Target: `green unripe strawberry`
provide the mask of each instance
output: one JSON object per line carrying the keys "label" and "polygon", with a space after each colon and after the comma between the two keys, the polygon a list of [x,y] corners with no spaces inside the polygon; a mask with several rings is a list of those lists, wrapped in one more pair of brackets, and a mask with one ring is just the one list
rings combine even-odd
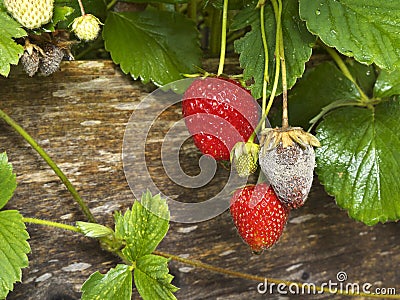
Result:
{"label": "green unripe strawberry", "polygon": [[72,30],[75,34],[80,40],[89,41],[96,39],[99,33],[100,29],[100,25],[101,23],[98,18],[90,14],[85,14],[85,15],[75,18],[71,26],[72,26]]}
{"label": "green unripe strawberry", "polygon": [[54,0],[4,0],[4,4],[7,9],[11,14],[20,24],[29,29],[33,29],[38,28],[47,23],[51,21],[53,14]]}
{"label": "green unripe strawberry", "polygon": [[258,161],[259,145],[252,142],[248,142],[246,143],[242,142],[238,142],[231,151],[230,156],[231,161],[234,165],[239,176],[242,177],[246,177],[252,174],[257,170],[258,166],[257,161]]}

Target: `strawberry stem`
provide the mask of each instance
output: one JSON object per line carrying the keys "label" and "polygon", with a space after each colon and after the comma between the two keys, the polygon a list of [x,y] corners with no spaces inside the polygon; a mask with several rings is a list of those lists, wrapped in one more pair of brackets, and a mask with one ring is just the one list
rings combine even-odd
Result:
{"label": "strawberry stem", "polygon": [[[260,26],[261,32],[264,51],[264,73],[263,80],[262,101],[262,112],[264,113],[266,109],[267,91],[267,85],[269,81],[268,66],[269,68],[269,58],[268,47],[266,37],[264,16],[265,2],[262,0],[257,4],[260,5],[260,18],[261,28]],[[265,121],[263,120],[262,122],[261,129],[265,129]]]}
{"label": "strawberry stem", "polygon": [[81,15],[84,16],[86,14],[84,8],[83,4],[81,0],[77,0],[81,11]]}
{"label": "strawberry stem", "polygon": [[30,135],[10,117],[6,113],[0,109],[0,118],[2,119],[23,137],[32,147],[45,161],[53,170],[58,176],[66,187],[89,221],[93,223],[96,223],[95,219],[88,207],[78,193],[72,184],[66,176],[61,170],[58,166]]}
{"label": "strawberry stem", "polygon": [[24,223],[28,223],[42,225],[51,227],[58,228],[65,230],[81,233],[81,230],[77,227],[61,223],[55,222],[50,221],[41,219],[24,217],[23,216],[22,220]]}
{"label": "strawberry stem", "polygon": [[322,43],[320,43],[332,58],[346,78],[347,78],[354,84],[357,89],[359,93],[361,98],[361,102],[366,103],[370,101],[369,97],[367,96],[359,86],[342,59],[337,52],[333,49],[327,46]]}
{"label": "strawberry stem", "polygon": [[226,40],[227,22],[228,2],[228,0],[224,0],[223,5],[222,24],[221,41],[220,56],[219,65],[218,69],[217,76],[220,76],[223,72],[226,50]]}
{"label": "strawberry stem", "polygon": [[[153,254],[165,257],[179,262],[210,271],[230,276],[249,280],[263,283],[267,282],[277,284],[282,284],[286,286],[297,286],[301,292],[303,287],[309,289],[311,283],[302,283],[272,278],[268,278],[236,271],[231,270],[215,266],[198,261],[181,257],[176,255],[155,250]],[[321,294],[325,293],[328,294],[336,294],[345,296],[362,297],[388,298],[396,299],[400,299],[400,295],[390,295],[390,297],[386,297],[389,295],[370,294],[353,292],[339,289],[334,291],[330,288],[325,288],[315,285],[315,291]]]}

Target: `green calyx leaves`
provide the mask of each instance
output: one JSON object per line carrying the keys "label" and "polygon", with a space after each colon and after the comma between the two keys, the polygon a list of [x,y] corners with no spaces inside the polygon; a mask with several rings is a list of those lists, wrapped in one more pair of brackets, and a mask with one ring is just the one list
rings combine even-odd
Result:
{"label": "green calyx leaves", "polygon": [[119,264],[105,274],[96,273],[92,274],[82,287],[83,294],[81,299],[122,299],[126,300],[131,299],[132,287],[132,270],[136,287],[143,299],[176,299],[173,293],[178,289],[170,283],[174,277],[169,274],[167,258],[152,254],[167,232],[169,227],[169,211],[166,202],[159,195],[153,196],[147,191],[142,197],[141,201],[135,201],[132,207],[122,214],[118,211],[115,215],[115,232],[105,226],[83,222],[76,223],[86,236],[100,238],[101,242],[110,242],[110,249],[120,250],[121,255],[128,264]]}

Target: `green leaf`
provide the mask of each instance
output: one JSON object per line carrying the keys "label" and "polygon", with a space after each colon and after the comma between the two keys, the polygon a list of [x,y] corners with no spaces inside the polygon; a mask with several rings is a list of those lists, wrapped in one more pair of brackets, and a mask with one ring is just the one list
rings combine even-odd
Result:
{"label": "green leaf", "polygon": [[168,259],[160,256],[149,254],[138,259],[134,273],[134,279],[136,287],[138,291],[144,300],[162,300],[175,299],[177,298],[172,294],[179,289],[170,283],[172,282],[173,276],[169,274],[168,265]]}
{"label": "green leaf", "polygon": [[88,237],[95,238],[103,237],[114,234],[113,230],[105,226],[99,224],[87,222],[77,221],[76,223],[77,227],[81,230],[84,235]]}
{"label": "green leaf", "polygon": [[115,237],[125,241],[126,245],[122,250],[123,255],[130,261],[134,262],[140,257],[151,253],[155,250],[157,246],[167,233],[169,226],[169,214],[168,207],[165,200],[161,199],[160,195],[152,196],[149,192],[143,194],[141,202],[137,201],[133,204],[132,210],[127,210],[123,216],[118,211],[115,215]]}
{"label": "green leaf", "polygon": [[346,59],[346,64],[350,72],[355,79],[360,88],[363,90],[366,95],[371,95],[372,97],[374,85],[377,78],[377,73],[375,69],[374,65],[365,65],[360,63],[351,58]]}
{"label": "green leaf", "polygon": [[21,269],[27,267],[29,263],[27,255],[30,251],[30,247],[28,242],[29,236],[21,216],[18,211],[10,210],[0,212],[0,264],[1,268],[0,277],[0,299],[4,299],[11,290],[12,292],[14,283],[18,281],[20,282],[22,277],[22,273]]}
{"label": "green leaf", "polygon": [[338,109],[327,115],[317,128],[317,137],[323,146],[316,150],[317,160],[317,172],[328,193],[335,196],[338,205],[347,210],[351,217],[368,225],[372,225],[378,222],[394,221],[400,219],[400,186],[399,182],[400,172],[400,122],[400,108],[399,101],[390,101],[377,105],[374,110],[363,108],[350,107]]}
{"label": "green leaf", "polygon": [[374,96],[377,97],[383,98],[390,97],[396,95],[400,95],[400,69],[399,69],[392,72],[389,72],[385,70],[382,70],[379,75],[375,84],[374,89]]}
{"label": "green leaf", "polygon": [[17,186],[16,177],[16,176],[13,172],[12,164],[8,163],[8,159],[7,155],[4,151],[3,153],[0,153],[0,209],[2,209],[10,199],[12,196]]}
{"label": "green leaf", "polygon": [[[254,79],[254,83],[251,87],[252,95],[256,98],[262,97],[262,91],[264,68],[264,52],[261,35],[259,15],[261,11],[254,6],[250,6],[237,14],[231,28],[233,30],[240,29],[249,25],[249,19],[251,22],[251,30],[245,36],[234,43],[235,51],[240,53],[240,63],[244,71],[243,75],[245,80]],[[309,60],[312,53],[312,46],[315,41],[315,37],[308,32],[304,23],[299,16],[299,7],[297,1],[284,1],[282,15],[283,38],[287,71],[287,82],[289,90],[295,83],[297,78],[301,77],[305,69],[305,63]],[[265,26],[269,56],[269,81],[268,92],[270,93],[273,84],[275,68],[274,51],[275,53],[275,31],[276,25],[272,5],[268,2],[265,9]],[[280,93],[282,89],[280,84],[278,91]]]}
{"label": "green leaf", "polygon": [[[111,1],[101,0],[85,0],[84,3],[85,12],[88,14],[92,14],[98,18],[103,22],[107,15],[107,3]],[[73,10],[71,14],[66,15],[66,21],[62,21],[59,27],[66,28],[70,25],[75,18],[81,16],[81,12],[80,7],[78,1],[62,0],[55,0],[55,7],[61,7],[66,6],[72,8]]]}
{"label": "green leaf", "polygon": [[10,69],[10,64],[18,64],[19,59],[20,55],[22,55],[24,50],[22,46],[17,44],[12,38],[17,38],[22,37],[27,35],[25,31],[22,29],[20,24],[13,19],[5,12],[0,12],[0,54],[0,75],[8,76]]}
{"label": "green leaf", "polygon": [[55,6],[54,8],[53,15],[51,23],[47,24],[45,27],[46,29],[51,31],[55,31],[55,28],[59,22],[64,21],[66,21],[68,16],[72,14],[74,11],[75,10],[71,7],[67,6]]}
{"label": "green leaf", "polygon": [[135,79],[140,78],[145,83],[151,81],[158,85],[163,85],[176,80],[182,78],[182,73],[191,73],[195,71],[194,67],[200,65],[201,52],[198,41],[198,33],[195,24],[190,20],[178,13],[166,11],[161,11],[153,9],[147,9],[146,11],[140,12],[124,12],[118,13],[114,12],[110,13],[104,25],[103,34],[106,50],[110,52],[112,58],[115,63],[119,64],[123,72],[131,74]]}
{"label": "green leaf", "polygon": [[[304,75],[289,93],[288,98],[289,103],[288,108],[289,119],[293,126],[300,126],[307,129],[310,125],[310,120],[321,112],[321,109],[333,102],[341,100],[358,100],[360,96],[357,89],[353,83],[345,77],[341,71],[331,62],[324,62],[313,68],[308,69]],[[278,126],[281,122],[282,109],[279,109],[276,115],[274,114],[270,120],[271,124]]]}
{"label": "green leaf", "polygon": [[82,300],[100,300],[104,299],[123,300],[130,300],[132,295],[132,267],[127,265],[122,264],[118,264],[115,268],[111,269],[104,275],[98,272],[93,273],[85,282],[82,287]]}
{"label": "green leaf", "polygon": [[400,37],[399,33],[400,21],[399,0],[385,0],[387,1],[375,0],[364,1],[356,0],[343,0],[339,1],[325,0],[300,0],[300,13],[302,18],[306,20],[308,29],[313,33],[319,36],[323,42],[329,46],[334,47],[341,53],[348,56],[354,56],[357,61],[368,64],[375,63],[379,66],[386,69],[393,70],[400,66]]}

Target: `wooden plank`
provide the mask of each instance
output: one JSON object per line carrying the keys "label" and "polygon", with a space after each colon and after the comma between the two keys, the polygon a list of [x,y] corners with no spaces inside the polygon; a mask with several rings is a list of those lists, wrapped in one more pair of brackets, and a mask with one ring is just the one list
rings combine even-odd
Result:
{"label": "wooden plank", "polygon": [[[144,85],[123,74],[109,61],[77,61],[63,63],[61,70],[50,77],[29,78],[17,69],[7,78],[0,78],[0,107],[23,126],[45,149],[71,180],[101,223],[111,225],[113,210],[124,210],[132,205],[134,198],[125,179],[121,156],[122,143],[126,125],[136,105],[155,88],[151,85]],[[375,287],[399,287],[400,275],[397,265],[400,261],[400,247],[398,241],[400,230],[399,223],[379,224],[371,228],[350,219],[346,213],[338,208],[316,180],[305,207],[292,212],[283,236],[276,246],[260,255],[253,255],[237,234],[228,212],[206,221],[193,224],[173,223],[159,250],[225,268],[260,276],[320,284],[329,281],[336,282],[337,272],[344,271],[348,276],[347,282],[371,283]],[[98,270],[105,272],[119,262],[117,258],[101,250],[95,242],[72,233],[32,225],[28,225],[32,250],[29,267],[23,271],[23,284],[18,284],[7,299],[78,299],[80,286],[90,274]],[[18,189],[6,209],[18,209],[27,217],[34,217],[74,224],[76,220],[86,220],[60,181],[38,155],[5,122],[0,122],[0,151],[6,151],[17,175]],[[171,260],[170,269],[175,277],[174,282],[180,289],[176,294],[179,299],[280,299],[277,293],[272,296],[257,293],[258,282],[222,275]],[[146,160],[152,177],[161,191],[181,202],[203,201],[219,192],[227,181],[230,172],[219,164],[213,180],[204,188],[192,189],[174,184],[163,170],[160,154],[162,139],[170,125],[181,118],[179,105],[172,105],[151,128],[146,145]],[[199,173],[198,160],[200,156],[190,140],[183,144],[180,155],[182,168],[190,175]],[[320,295],[319,299],[342,299],[342,296]],[[158,107],[150,107],[139,112],[145,115]],[[145,184],[137,177],[137,186]]]}

